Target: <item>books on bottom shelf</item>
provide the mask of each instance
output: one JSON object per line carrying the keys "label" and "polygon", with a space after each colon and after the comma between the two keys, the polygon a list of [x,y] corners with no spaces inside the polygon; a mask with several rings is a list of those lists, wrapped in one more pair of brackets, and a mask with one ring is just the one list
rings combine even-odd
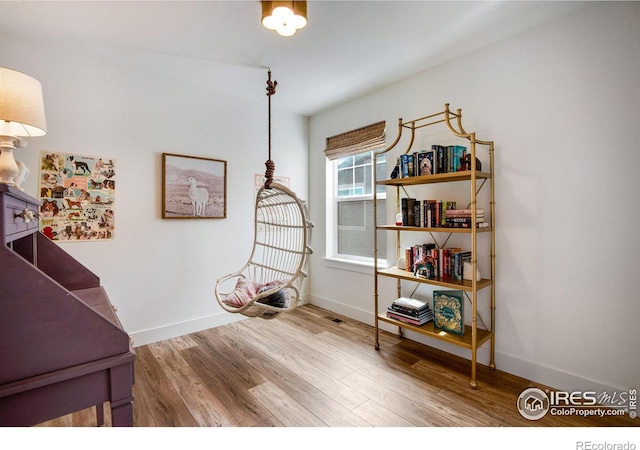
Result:
{"label": "books on bottom shelf", "polygon": [[402,297],[396,300],[388,307],[386,315],[390,318],[407,323],[420,326],[433,320],[433,315],[428,303],[420,300]]}

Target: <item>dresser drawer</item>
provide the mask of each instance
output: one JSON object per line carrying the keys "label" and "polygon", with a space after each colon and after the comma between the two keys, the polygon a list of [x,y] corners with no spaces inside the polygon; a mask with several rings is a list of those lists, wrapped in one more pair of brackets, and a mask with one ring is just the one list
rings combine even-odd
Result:
{"label": "dresser drawer", "polygon": [[[38,229],[37,206],[10,195],[4,195],[4,226],[5,242],[9,242],[22,236],[33,232]],[[33,217],[29,218],[24,216],[25,210],[32,213]]]}

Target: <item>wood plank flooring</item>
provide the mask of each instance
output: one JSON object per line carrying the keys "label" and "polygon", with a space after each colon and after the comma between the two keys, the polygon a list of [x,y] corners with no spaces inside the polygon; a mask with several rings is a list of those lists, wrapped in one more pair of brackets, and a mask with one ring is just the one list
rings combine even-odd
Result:
{"label": "wood plank flooring", "polygon": [[[482,366],[478,367],[478,390],[469,387],[470,362],[388,333],[381,333],[381,351],[373,349],[373,327],[310,305],[306,305],[272,320],[252,319],[137,348],[134,425],[140,427],[494,427],[638,427],[640,419],[632,420],[628,416],[614,417],[546,416],[536,422],[524,419],[516,409],[516,399],[523,390],[537,384],[528,380]],[[46,427],[96,426],[95,409],[88,409],[41,424]],[[105,425],[109,426],[111,418],[105,407]]]}

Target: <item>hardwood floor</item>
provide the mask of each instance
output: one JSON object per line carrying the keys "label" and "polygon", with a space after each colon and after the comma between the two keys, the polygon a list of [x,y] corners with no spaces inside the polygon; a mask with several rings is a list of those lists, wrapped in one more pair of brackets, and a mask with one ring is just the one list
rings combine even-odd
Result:
{"label": "hardwood floor", "polygon": [[[137,427],[522,427],[637,427],[640,419],[632,420],[628,416],[614,417],[546,416],[535,422],[521,417],[516,407],[516,399],[523,390],[536,384],[518,377],[482,366],[478,368],[478,390],[469,388],[470,362],[387,333],[381,334],[381,351],[374,350],[372,327],[310,305],[306,305],[272,320],[252,319],[137,348],[134,423]],[[89,409],[44,423],[40,426],[95,426],[95,410]],[[105,408],[105,425],[110,425],[109,408]]]}

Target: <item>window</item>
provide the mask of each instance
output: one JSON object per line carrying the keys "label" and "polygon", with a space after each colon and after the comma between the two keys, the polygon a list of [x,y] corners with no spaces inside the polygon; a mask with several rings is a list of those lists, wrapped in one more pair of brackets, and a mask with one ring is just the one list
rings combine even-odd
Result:
{"label": "window", "polygon": [[[341,158],[334,161],[334,176],[335,184],[333,200],[334,204],[334,255],[341,258],[360,260],[370,260],[374,257],[373,234],[374,226],[373,189],[377,187],[377,207],[378,223],[386,223],[386,190],[384,186],[374,186],[374,170],[376,170],[378,179],[384,179],[386,171],[385,155],[379,155],[373,168],[373,152],[367,152]],[[378,243],[378,259],[386,259],[386,233],[380,233]]]}
{"label": "window", "polygon": [[[374,158],[374,152],[385,147],[385,122],[383,121],[328,138],[324,153],[332,163],[328,167],[327,217],[332,217],[331,226],[327,227],[327,256],[345,259],[372,262],[375,255],[373,242],[374,222],[374,206],[373,201],[374,189],[378,188],[376,209],[378,223],[386,223],[386,187],[373,185],[376,171],[378,180],[385,178],[386,162],[384,153]],[[386,233],[380,232],[378,243],[378,259],[386,259]]]}

